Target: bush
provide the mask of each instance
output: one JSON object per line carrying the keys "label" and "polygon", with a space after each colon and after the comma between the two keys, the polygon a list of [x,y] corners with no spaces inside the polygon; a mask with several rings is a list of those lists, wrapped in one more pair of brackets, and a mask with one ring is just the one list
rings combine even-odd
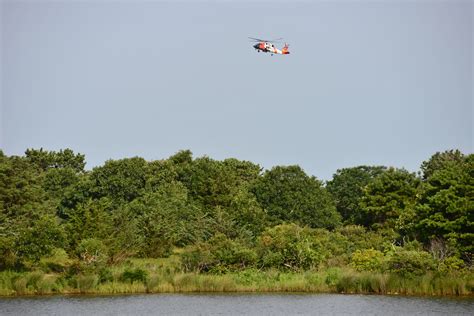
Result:
{"label": "bush", "polygon": [[82,261],[88,264],[101,263],[105,262],[108,258],[107,251],[106,247],[101,240],[93,238],[89,238],[81,241],[77,248],[77,252]]}
{"label": "bush", "polygon": [[443,260],[439,265],[438,267],[438,271],[442,273],[447,273],[461,270],[464,265],[464,261],[457,257],[451,256],[453,257],[448,257]]}
{"label": "bush", "polygon": [[64,272],[70,266],[72,262],[69,257],[65,250],[61,248],[56,248],[52,250],[51,255],[40,260],[40,264],[45,272],[59,272],[57,273]]}
{"label": "bush", "polygon": [[385,239],[381,233],[368,230],[365,227],[356,225],[347,225],[337,229],[336,232],[340,233],[343,236],[348,240],[348,247],[347,251],[351,252],[357,249],[363,250],[372,248],[378,250],[382,250],[382,245]]}
{"label": "bush", "polygon": [[101,283],[109,282],[113,281],[113,275],[110,269],[105,267],[101,269],[100,269],[98,273],[99,281]]}
{"label": "bush", "polygon": [[338,284],[341,278],[342,274],[342,272],[340,268],[329,268],[326,273],[325,283],[329,286],[334,286]]}
{"label": "bush", "polygon": [[18,258],[15,249],[15,242],[14,238],[11,238],[0,236],[0,270],[9,269],[13,268],[17,265],[18,261]]}
{"label": "bush", "polygon": [[228,239],[225,235],[219,234],[212,238],[209,242],[211,246],[211,253],[215,259],[217,265],[228,267],[232,270],[237,270],[252,266],[257,260],[257,255],[254,250],[248,248],[236,241]]}
{"label": "bush", "polygon": [[377,250],[371,249],[366,249],[362,250],[356,250],[353,254],[351,258],[351,266],[355,268],[358,271],[378,271],[382,270],[382,268],[384,257],[383,253]]}
{"label": "bush", "polygon": [[328,252],[317,237],[316,230],[307,227],[303,228],[295,224],[286,224],[267,229],[259,238],[258,243],[258,252],[264,266],[285,269],[299,270],[302,269],[310,269],[319,266],[328,255]]}
{"label": "bush", "polygon": [[428,252],[422,251],[410,250],[398,249],[390,255],[387,261],[388,269],[393,272],[406,276],[421,275],[428,271],[434,270],[435,265],[435,261]]}
{"label": "bush", "polygon": [[206,243],[201,243],[191,247],[186,248],[180,256],[183,267],[185,271],[189,271],[220,272],[241,270],[253,266],[257,260],[257,255],[255,251],[246,247],[237,241],[228,238],[222,234],[217,234]]}
{"label": "bush", "polygon": [[126,269],[122,274],[120,278],[120,281],[133,283],[134,282],[141,282],[146,283],[148,278],[148,272],[142,269],[138,268],[137,268],[133,270]]}

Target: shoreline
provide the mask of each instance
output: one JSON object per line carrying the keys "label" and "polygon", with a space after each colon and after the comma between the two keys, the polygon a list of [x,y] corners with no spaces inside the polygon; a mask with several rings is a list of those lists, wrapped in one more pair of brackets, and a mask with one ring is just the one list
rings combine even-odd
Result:
{"label": "shoreline", "polygon": [[389,296],[396,297],[419,298],[431,298],[466,299],[474,299],[474,294],[472,293],[460,295],[455,295],[447,294],[443,295],[429,294],[411,294],[389,293],[355,293],[333,292],[312,292],[308,291],[304,292],[300,291],[195,291],[184,291],[182,292],[134,292],[112,293],[97,293],[91,292],[85,293],[71,292],[38,294],[4,295],[0,295],[0,299],[29,298],[64,297],[109,297],[128,296],[151,295],[223,295],[221,296],[230,295],[347,295],[352,296],[356,295],[365,296]]}
{"label": "shoreline", "polygon": [[26,273],[10,272],[0,274],[0,297],[34,297],[64,295],[71,296],[80,296],[87,295],[98,296],[150,294],[270,294],[278,293],[299,294],[383,295],[395,296],[446,297],[474,297],[474,275],[470,273],[459,275],[437,275],[429,273],[417,276],[405,277],[394,274],[374,272],[359,272],[348,269],[331,268],[324,271],[291,272],[247,270],[222,274],[216,274],[169,272],[153,270],[146,271],[147,277],[141,280],[124,281],[120,279],[121,270],[116,270],[109,281],[100,280],[97,274],[67,276],[60,274],[46,274],[38,271]]}

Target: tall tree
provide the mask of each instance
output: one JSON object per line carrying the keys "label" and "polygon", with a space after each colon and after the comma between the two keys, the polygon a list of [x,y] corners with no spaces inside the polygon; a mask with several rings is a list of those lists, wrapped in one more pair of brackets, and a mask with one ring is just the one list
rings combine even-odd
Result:
{"label": "tall tree", "polygon": [[361,201],[360,205],[366,214],[365,225],[374,228],[385,228],[394,229],[400,221],[406,222],[406,217],[412,218],[414,215],[414,208],[416,199],[416,195],[420,182],[416,175],[403,169],[389,168],[384,172],[368,184],[365,189],[364,196]]}
{"label": "tall tree", "polygon": [[424,180],[429,178],[438,170],[444,169],[449,165],[462,163],[464,159],[464,155],[458,150],[449,150],[442,152],[438,152],[431,156],[429,160],[423,162],[421,166],[422,174]]}
{"label": "tall tree", "polygon": [[14,156],[8,157],[0,150],[0,266],[11,267],[26,261],[37,261],[41,256],[46,255],[55,247],[62,245],[62,230],[55,216],[55,210],[53,204],[44,189],[43,181],[44,177],[40,169],[26,158]]}
{"label": "tall tree", "polygon": [[241,187],[246,186],[258,177],[260,170],[259,166],[250,162],[233,159],[227,159],[223,161],[214,160],[208,157],[202,157],[196,159],[188,165],[180,180],[187,187],[190,197],[197,201],[210,210],[217,207],[226,208],[230,205],[235,194],[239,191]]}
{"label": "tall tree", "polygon": [[208,220],[198,207],[188,200],[186,188],[180,182],[164,183],[156,192],[150,192],[128,204],[126,207],[130,214],[136,218],[139,226],[140,233],[144,238],[143,246],[140,252],[144,256],[156,257],[170,254],[173,246],[182,246],[206,238],[212,234],[207,232],[209,226]]}
{"label": "tall tree", "polygon": [[419,221],[417,227],[422,238],[426,241],[433,238],[441,237],[446,240],[451,239],[457,243],[461,251],[466,256],[474,254],[474,193],[474,154],[470,154],[460,161],[456,160],[439,165],[429,176],[423,184],[417,209],[419,217]]}
{"label": "tall tree", "polygon": [[386,168],[382,166],[359,166],[357,167],[338,169],[332,180],[327,183],[326,188],[333,196],[335,201],[337,210],[341,214],[343,221],[347,224],[359,224],[363,223],[364,214],[361,209],[360,204],[361,200],[364,195],[364,189],[372,180],[382,173]]}
{"label": "tall tree", "polygon": [[332,228],[340,225],[340,216],[337,212],[332,197],[322,185],[322,182],[313,177],[308,176],[299,166],[277,166],[265,172],[262,177],[258,179],[252,189],[258,201],[262,206],[274,224],[285,222],[295,222],[301,225],[306,225],[317,228]]}
{"label": "tall tree", "polygon": [[94,168],[90,175],[90,180],[92,181],[94,188],[94,192],[97,198],[104,197],[110,197],[115,205],[116,205],[131,201],[140,196],[144,193],[146,185],[148,173],[149,172],[147,162],[142,158],[135,157],[116,160],[109,160],[102,166]]}
{"label": "tall tree", "polygon": [[76,154],[70,149],[60,150],[59,152],[51,151],[46,151],[41,148],[39,149],[27,149],[25,153],[27,160],[34,164],[43,170],[46,170],[52,168],[72,168],[76,172],[83,172],[86,163],[85,160],[85,156],[81,154]]}

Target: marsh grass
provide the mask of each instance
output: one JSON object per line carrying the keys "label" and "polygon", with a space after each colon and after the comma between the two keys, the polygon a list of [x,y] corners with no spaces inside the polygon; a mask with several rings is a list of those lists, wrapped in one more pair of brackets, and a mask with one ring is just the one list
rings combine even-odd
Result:
{"label": "marsh grass", "polygon": [[[102,277],[103,272],[76,275],[68,277],[60,273],[45,273],[40,271],[28,272],[18,272],[6,271],[0,272],[0,295],[22,295],[64,293],[100,294],[151,293],[225,292],[287,292],[385,294],[418,295],[450,295],[455,296],[472,295],[474,284],[474,276],[470,271],[463,274],[443,275],[432,273],[408,277],[392,273],[368,272],[359,272],[349,267],[345,268],[330,268],[320,271],[315,270],[300,272],[272,270],[261,271],[256,269],[250,269],[232,273],[216,274],[185,273],[180,270],[175,258],[170,259],[137,259],[129,260],[118,266],[109,267],[106,278]],[[147,277],[132,279],[123,277],[125,271],[145,271]]]}
{"label": "marsh grass", "polygon": [[98,283],[98,276],[93,274],[89,274],[87,275],[78,275],[76,278],[75,283],[75,287],[83,294],[87,293],[94,292],[93,290],[95,289]]}
{"label": "marsh grass", "polygon": [[61,292],[62,288],[62,284],[59,282],[57,282],[58,276],[56,275],[49,274],[44,276],[36,282],[36,290],[38,294],[50,294],[54,293]]}
{"label": "marsh grass", "polygon": [[31,294],[29,290],[28,292],[27,282],[28,283],[26,276],[18,275],[14,277],[11,279],[12,289],[16,294],[21,295]]}
{"label": "marsh grass", "polygon": [[363,293],[415,295],[450,295],[455,296],[468,295],[472,295],[472,288],[468,287],[472,279],[472,274],[462,276],[440,275],[429,273],[419,276],[414,276],[408,277],[395,274],[381,273],[360,273],[352,271],[345,271],[336,286],[337,293]]}

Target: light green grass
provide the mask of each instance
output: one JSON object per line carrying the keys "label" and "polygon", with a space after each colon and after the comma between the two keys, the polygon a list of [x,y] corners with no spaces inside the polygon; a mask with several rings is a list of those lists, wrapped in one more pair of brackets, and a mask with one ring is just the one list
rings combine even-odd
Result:
{"label": "light green grass", "polygon": [[[300,292],[323,293],[361,293],[415,295],[450,295],[461,296],[472,295],[474,286],[474,274],[470,272],[445,276],[429,273],[420,276],[404,277],[395,274],[371,272],[358,272],[350,268],[331,268],[321,271],[291,272],[284,272],[277,270],[262,271],[253,269],[223,274],[209,274],[185,273],[180,270],[178,257],[173,257],[164,259],[134,259],[128,260],[120,265],[107,268],[110,278],[101,281],[99,272],[72,276],[67,278],[63,275],[38,271],[28,272],[18,272],[6,271],[0,272],[0,295],[4,296],[37,295],[61,293],[103,294],[148,293],[226,292]],[[140,269],[146,272],[147,279],[138,281],[123,281],[121,277],[123,273],[135,269]]]}

